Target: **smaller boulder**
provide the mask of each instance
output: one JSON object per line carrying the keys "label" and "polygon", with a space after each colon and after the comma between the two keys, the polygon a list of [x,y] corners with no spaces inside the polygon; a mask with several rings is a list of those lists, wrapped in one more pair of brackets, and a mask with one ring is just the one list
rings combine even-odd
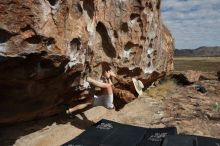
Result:
{"label": "smaller boulder", "polygon": [[201,72],[197,71],[189,70],[185,73],[186,78],[191,82],[195,82],[198,81],[201,75]]}
{"label": "smaller boulder", "polygon": [[205,87],[201,85],[196,85],[195,87],[197,91],[202,93],[206,93],[207,91]]}
{"label": "smaller boulder", "polygon": [[172,76],[172,78],[176,80],[178,84],[185,85],[189,85],[194,83],[195,82],[199,81],[201,74],[201,72],[197,71],[189,70],[185,72],[174,73]]}

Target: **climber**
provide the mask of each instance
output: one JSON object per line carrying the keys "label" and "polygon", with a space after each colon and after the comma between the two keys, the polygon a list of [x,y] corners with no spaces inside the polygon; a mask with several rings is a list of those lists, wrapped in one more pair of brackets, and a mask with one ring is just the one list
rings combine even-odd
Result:
{"label": "climber", "polygon": [[67,109],[66,112],[67,114],[71,114],[72,112],[80,110],[85,108],[89,106],[103,106],[109,109],[114,109],[113,98],[113,85],[111,80],[110,77],[116,77],[116,74],[111,70],[104,72],[103,77],[104,82],[99,81],[95,80],[90,77],[88,77],[86,78],[87,82],[88,82],[96,87],[97,87],[101,88],[101,92],[102,94],[98,96],[94,95],[94,98],[90,98],[85,102],[87,103],[80,104],[72,108]]}

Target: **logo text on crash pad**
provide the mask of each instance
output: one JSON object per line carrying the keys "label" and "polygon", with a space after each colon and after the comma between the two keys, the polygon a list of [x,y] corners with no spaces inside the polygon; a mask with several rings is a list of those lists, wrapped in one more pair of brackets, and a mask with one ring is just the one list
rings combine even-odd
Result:
{"label": "logo text on crash pad", "polygon": [[150,136],[147,140],[156,142],[160,141],[159,142],[163,140],[163,138],[165,138],[168,133],[155,133],[155,134]]}
{"label": "logo text on crash pad", "polygon": [[103,123],[99,124],[96,128],[98,129],[105,130],[109,130],[113,128],[112,124],[110,123]]}

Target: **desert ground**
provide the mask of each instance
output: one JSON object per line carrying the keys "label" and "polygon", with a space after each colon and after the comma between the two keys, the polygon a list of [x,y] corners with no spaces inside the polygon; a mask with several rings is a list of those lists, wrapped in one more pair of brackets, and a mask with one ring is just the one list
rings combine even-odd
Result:
{"label": "desert ground", "polygon": [[215,73],[220,70],[220,57],[175,57],[174,60],[174,67],[176,71],[177,71],[194,70],[206,72],[211,72]]}
{"label": "desert ground", "polygon": [[[52,117],[21,123],[14,125],[1,127],[0,134],[0,143],[4,146],[14,145],[19,146],[41,146],[60,145],[72,139],[84,131],[86,128],[102,119],[107,119],[122,123],[145,127],[167,127],[174,126],[178,128],[178,133],[187,134],[193,134],[220,138],[220,96],[220,83],[217,79],[216,72],[219,68],[220,58],[203,58],[175,58],[175,66],[176,72],[186,71],[191,69],[204,72],[207,78],[199,79],[188,85],[179,85],[172,77],[168,76],[160,80],[145,91],[142,96],[127,105],[119,111],[112,110],[108,110],[103,107],[96,107],[77,114],[71,118],[67,117],[62,113]],[[196,89],[196,85],[202,85],[208,92],[202,93]]]}

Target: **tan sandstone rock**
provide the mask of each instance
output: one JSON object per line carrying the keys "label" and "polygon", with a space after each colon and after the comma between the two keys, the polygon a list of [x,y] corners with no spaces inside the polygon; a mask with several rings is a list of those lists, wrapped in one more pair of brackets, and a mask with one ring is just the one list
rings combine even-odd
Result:
{"label": "tan sandstone rock", "polygon": [[[160,15],[160,6],[161,0],[113,0],[109,1],[103,0],[2,0],[0,3],[0,103],[0,124],[4,124],[24,121],[56,114],[64,110],[64,104],[68,104],[80,95],[83,91],[87,89],[82,79],[86,74],[98,80],[102,73],[106,68],[111,67],[118,74],[120,79],[126,79],[128,86],[131,82],[131,78],[134,77],[144,80],[145,85],[148,86],[155,80],[160,77],[160,73],[155,79],[148,81],[149,78],[154,71],[161,73],[170,73],[173,68],[173,40],[169,31],[162,23]],[[124,88],[118,84],[118,89]]]}

